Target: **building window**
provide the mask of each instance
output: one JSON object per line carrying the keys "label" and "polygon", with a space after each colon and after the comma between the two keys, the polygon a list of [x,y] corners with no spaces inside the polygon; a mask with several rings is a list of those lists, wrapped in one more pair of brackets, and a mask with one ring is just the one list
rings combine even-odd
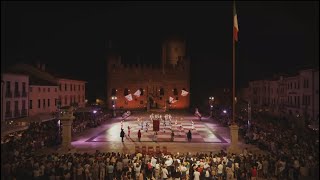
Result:
{"label": "building window", "polygon": [[162,88],[160,88],[160,96],[163,96],[164,94],[164,89]]}
{"label": "building window", "polygon": [[82,102],[80,100],[80,95],[78,95],[78,103]]}
{"label": "building window", "polygon": [[29,109],[32,109],[32,100],[29,100]]}
{"label": "building window", "polygon": [[11,110],[11,103],[12,102],[8,101],[6,103],[6,113],[10,112]]}
{"label": "building window", "polygon": [[80,85],[78,85],[78,91],[80,91]]}
{"label": "building window", "polygon": [[41,108],[41,101],[42,100],[38,99],[38,108]]}
{"label": "building window", "polygon": [[84,92],[85,88],[84,85],[82,85],[82,89]]}
{"label": "building window", "polygon": [[22,100],[22,110],[26,109],[25,108],[25,104],[26,104],[25,100]]}
{"label": "building window", "polygon": [[65,96],[65,105],[69,104],[67,102],[67,96]]}
{"label": "building window", "polygon": [[65,84],[65,91],[67,91],[67,84]]}
{"label": "building window", "polygon": [[116,89],[114,88],[112,88],[111,96],[112,94],[112,96],[116,96]]}
{"label": "building window", "polygon": [[43,108],[45,108],[45,99],[43,99]]}
{"label": "building window", "polygon": [[10,81],[7,81],[6,84],[6,92],[10,92],[11,90],[11,86]]}
{"label": "building window", "polygon": [[83,102],[85,102],[85,97],[83,95]]}
{"label": "building window", "polygon": [[26,83],[24,81],[22,84],[22,92],[26,92]]}
{"label": "building window", "polygon": [[143,101],[140,101],[141,106],[143,103]]}
{"label": "building window", "polygon": [[15,107],[14,112],[15,110],[14,114],[15,112],[15,116],[20,116],[18,115],[19,111],[18,105],[19,105],[18,101],[15,101]]}
{"label": "building window", "polygon": [[31,86],[30,88],[29,86],[29,90],[31,93],[33,88]]}
{"label": "building window", "polygon": [[71,83],[70,85],[70,91],[72,91],[73,90],[72,85]]}
{"label": "building window", "polygon": [[41,88],[39,86],[38,91],[39,92],[41,92]]}
{"label": "building window", "polygon": [[57,92],[57,88],[55,88],[55,92]]}
{"label": "building window", "polygon": [[57,99],[55,97],[55,106],[57,106]]}
{"label": "building window", "polygon": [[73,85],[74,92],[76,89],[76,85]]}
{"label": "building window", "polygon": [[48,88],[48,92],[50,92],[50,88]]}
{"label": "building window", "polygon": [[72,96],[70,96],[70,105],[72,105]]}
{"label": "building window", "polygon": [[124,96],[126,96],[130,93],[127,92],[129,92],[127,87],[126,89],[125,87],[124,92]]}
{"label": "building window", "polygon": [[19,88],[18,86],[18,82],[15,82],[15,87],[14,91],[17,92],[19,91],[18,87]]}
{"label": "building window", "polygon": [[48,107],[50,107],[50,99],[48,99]]}
{"label": "building window", "polygon": [[63,85],[59,84],[59,91],[63,91],[62,90],[61,86]]}
{"label": "building window", "polygon": [[162,97],[160,95],[159,100],[162,100]]}
{"label": "building window", "polygon": [[176,88],[174,88],[173,93],[176,97],[178,94],[178,92]]}

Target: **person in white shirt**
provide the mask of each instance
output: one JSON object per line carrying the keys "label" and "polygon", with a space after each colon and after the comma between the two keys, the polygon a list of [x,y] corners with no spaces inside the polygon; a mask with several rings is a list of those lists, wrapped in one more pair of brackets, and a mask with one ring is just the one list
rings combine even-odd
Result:
{"label": "person in white shirt", "polygon": [[218,170],[217,174],[219,179],[222,179],[223,171],[223,166],[221,162],[218,166]]}
{"label": "person in white shirt", "polygon": [[167,171],[166,166],[162,167],[162,179],[166,180],[168,177],[168,169]]}
{"label": "person in white shirt", "polygon": [[200,171],[199,173],[197,167],[194,172],[194,180],[200,180]]}

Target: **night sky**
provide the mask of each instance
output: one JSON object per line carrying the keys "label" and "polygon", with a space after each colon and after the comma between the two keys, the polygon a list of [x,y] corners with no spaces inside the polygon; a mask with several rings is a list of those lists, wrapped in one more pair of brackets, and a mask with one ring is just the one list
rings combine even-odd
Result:
{"label": "night sky", "polygon": [[[89,2],[56,3],[50,2],[1,2],[1,55],[2,69],[17,62],[34,63],[38,61],[45,63],[49,72],[56,72],[67,77],[86,80],[89,98],[101,97],[105,99],[106,71],[106,56],[108,40],[112,40],[113,47],[122,54],[124,63],[137,63],[137,56],[141,57],[140,63],[151,64],[161,64],[161,43],[167,36],[178,35],[186,38],[188,45],[188,54],[191,60],[191,84],[194,96],[204,90],[210,90],[215,88],[232,86],[232,30],[233,22],[232,1],[228,2]],[[274,2],[236,2],[239,26],[239,42],[236,49],[237,87],[245,87],[249,80],[271,77],[275,73],[288,73],[302,68],[319,66],[319,2],[312,1]]]}

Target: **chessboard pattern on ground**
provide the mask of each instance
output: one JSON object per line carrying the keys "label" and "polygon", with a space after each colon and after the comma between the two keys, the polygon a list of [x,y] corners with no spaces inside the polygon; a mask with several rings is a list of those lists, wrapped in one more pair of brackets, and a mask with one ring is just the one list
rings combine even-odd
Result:
{"label": "chessboard pattern on ground", "polygon": [[[180,120],[176,126],[173,120],[173,126],[171,127],[174,131],[175,136],[174,137],[174,142],[188,142],[187,137],[187,133],[190,129],[192,133],[192,138],[191,143],[227,143],[227,141],[218,134],[213,131],[211,125],[204,122],[198,121],[194,121],[194,128],[192,131],[192,125],[190,120]],[[124,139],[125,142],[138,142],[138,138],[137,134],[140,129],[142,135],[141,142],[150,142],[154,141],[154,134],[153,127],[151,122],[149,123],[150,125],[147,132],[144,125],[144,130],[141,130],[141,125],[136,121],[124,121],[122,127],[125,131],[126,135]],[[121,141],[120,135],[121,123],[114,123],[112,127],[104,130],[87,140],[86,142],[117,142]],[[162,122],[160,124],[160,130],[157,134],[156,142],[171,142],[171,130],[168,124],[165,128]],[[127,126],[131,126],[130,132],[130,136],[129,138]],[[180,124],[183,127],[181,132],[179,128]],[[211,128],[210,130],[209,125]]]}

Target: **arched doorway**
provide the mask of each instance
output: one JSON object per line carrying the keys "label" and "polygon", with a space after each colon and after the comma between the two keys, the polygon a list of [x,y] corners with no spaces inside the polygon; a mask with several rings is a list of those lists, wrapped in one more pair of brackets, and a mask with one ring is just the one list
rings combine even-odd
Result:
{"label": "arched doorway", "polygon": [[149,108],[151,108],[149,109],[154,108],[155,105],[154,100],[153,98],[149,96],[149,101],[148,99],[149,103]]}

